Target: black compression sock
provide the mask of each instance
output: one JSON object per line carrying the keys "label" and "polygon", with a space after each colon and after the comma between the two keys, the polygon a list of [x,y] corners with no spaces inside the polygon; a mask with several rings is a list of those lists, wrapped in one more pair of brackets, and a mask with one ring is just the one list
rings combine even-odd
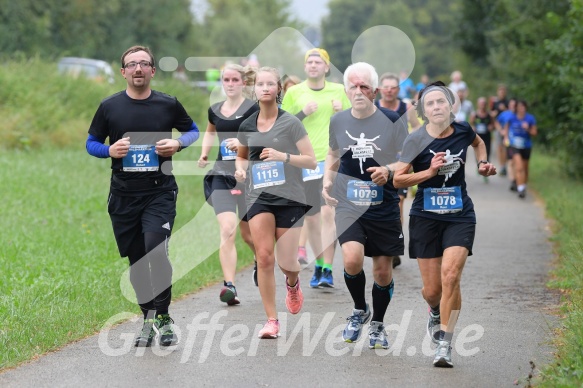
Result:
{"label": "black compression sock", "polygon": [[351,295],[354,302],[354,308],[361,310],[366,310],[365,289],[366,282],[366,278],[364,273],[361,269],[360,273],[353,275],[348,274],[344,270],[344,276],[347,287]]}

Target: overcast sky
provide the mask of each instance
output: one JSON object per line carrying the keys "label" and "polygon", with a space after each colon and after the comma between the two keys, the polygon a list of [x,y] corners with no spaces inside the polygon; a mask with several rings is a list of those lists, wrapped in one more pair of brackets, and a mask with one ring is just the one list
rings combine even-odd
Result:
{"label": "overcast sky", "polygon": [[[327,6],[328,0],[291,0],[291,10],[298,18],[307,23],[312,25],[319,26],[321,18],[326,15],[328,11]],[[191,0],[193,9],[196,9],[200,12],[196,12],[197,17],[202,17],[203,12],[199,11],[206,9],[206,0]]]}
{"label": "overcast sky", "polygon": [[292,12],[296,14],[300,19],[310,24],[315,25],[319,25],[321,18],[328,13],[327,3],[328,5],[329,0],[292,0]]}

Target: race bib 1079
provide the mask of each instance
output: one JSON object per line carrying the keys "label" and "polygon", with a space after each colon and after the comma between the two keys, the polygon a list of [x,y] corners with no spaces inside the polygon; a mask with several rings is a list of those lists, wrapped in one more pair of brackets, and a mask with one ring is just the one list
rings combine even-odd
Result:
{"label": "race bib 1079", "polygon": [[364,206],[368,206],[381,204],[383,201],[383,191],[382,187],[377,185],[371,181],[349,180],[347,186],[347,199],[355,205]]}

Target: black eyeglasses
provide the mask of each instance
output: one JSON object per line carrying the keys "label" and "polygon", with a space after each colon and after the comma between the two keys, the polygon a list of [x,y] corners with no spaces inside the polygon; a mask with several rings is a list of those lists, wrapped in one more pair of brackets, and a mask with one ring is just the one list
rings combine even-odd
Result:
{"label": "black eyeglasses", "polygon": [[130,62],[125,64],[125,69],[132,70],[136,69],[137,65],[141,65],[139,66],[143,69],[149,69],[152,65],[152,63],[147,61],[143,61],[139,62]]}

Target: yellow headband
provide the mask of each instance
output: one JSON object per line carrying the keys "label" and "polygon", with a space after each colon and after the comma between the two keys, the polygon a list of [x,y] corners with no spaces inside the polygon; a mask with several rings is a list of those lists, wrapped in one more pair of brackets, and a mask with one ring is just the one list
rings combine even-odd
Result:
{"label": "yellow headband", "polygon": [[319,48],[314,48],[309,50],[308,50],[305,55],[305,62],[307,61],[309,56],[318,56],[323,59],[326,64],[329,65],[330,63],[330,59],[329,55],[326,50]]}

